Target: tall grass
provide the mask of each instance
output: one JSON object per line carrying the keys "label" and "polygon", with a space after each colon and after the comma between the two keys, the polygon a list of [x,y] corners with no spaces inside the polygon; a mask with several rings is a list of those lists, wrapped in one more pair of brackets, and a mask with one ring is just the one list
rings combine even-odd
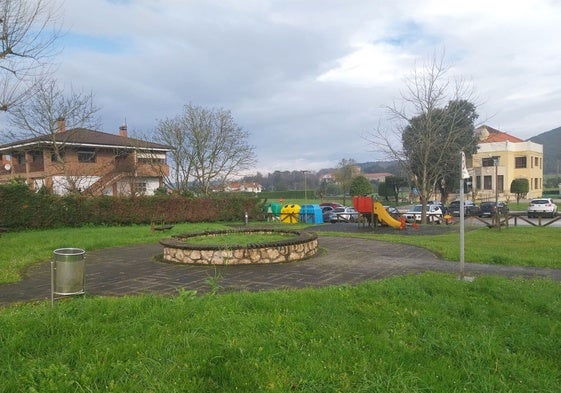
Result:
{"label": "tall grass", "polygon": [[46,303],[7,308],[0,311],[0,392],[344,392],[557,392],[561,383],[561,292],[559,283],[539,280],[512,280],[483,276],[470,284],[445,275],[425,274],[420,276],[407,276],[359,285],[292,291],[275,291],[263,293],[243,293],[199,297],[185,291],[172,298],[149,296],[119,298],[77,298],[59,302],[52,308]]}

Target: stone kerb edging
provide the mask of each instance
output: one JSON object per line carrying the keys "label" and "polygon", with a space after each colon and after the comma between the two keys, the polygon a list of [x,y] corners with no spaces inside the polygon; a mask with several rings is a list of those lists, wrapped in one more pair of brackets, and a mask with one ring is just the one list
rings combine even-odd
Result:
{"label": "stone kerb edging", "polygon": [[[256,264],[265,264],[289,262],[310,258],[318,253],[318,238],[316,233],[290,230],[258,229],[241,229],[239,230],[209,231],[177,235],[160,241],[164,248],[163,259],[170,262],[188,264],[223,265]],[[282,233],[293,234],[296,236],[285,240],[250,244],[246,246],[238,245],[227,246],[213,245],[189,244],[186,240],[192,237],[225,235],[230,233],[265,234]]]}

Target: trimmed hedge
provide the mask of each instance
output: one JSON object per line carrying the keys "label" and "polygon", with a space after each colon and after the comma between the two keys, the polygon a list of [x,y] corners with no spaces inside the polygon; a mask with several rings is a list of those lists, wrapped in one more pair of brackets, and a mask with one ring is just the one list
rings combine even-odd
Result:
{"label": "trimmed hedge", "polygon": [[17,230],[90,225],[122,225],[158,223],[163,221],[167,223],[225,221],[243,221],[246,211],[251,219],[261,218],[264,203],[255,197],[222,194],[206,198],[193,198],[175,195],[132,197],[87,197],[78,195],[62,196],[32,192],[26,185],[12,184],[0,186],[0,227]]}

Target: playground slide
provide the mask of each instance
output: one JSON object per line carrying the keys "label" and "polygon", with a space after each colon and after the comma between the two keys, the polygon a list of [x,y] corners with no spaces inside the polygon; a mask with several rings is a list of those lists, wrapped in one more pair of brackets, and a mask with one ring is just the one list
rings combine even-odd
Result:
{"label": "playground slide", "polygon": [[383,205],[379,202],[374,201],[373,204],[374,213],[377,215],[379,220],[394,228],[399,229],[401,228],[401,222],[392,217],[386,210]]}

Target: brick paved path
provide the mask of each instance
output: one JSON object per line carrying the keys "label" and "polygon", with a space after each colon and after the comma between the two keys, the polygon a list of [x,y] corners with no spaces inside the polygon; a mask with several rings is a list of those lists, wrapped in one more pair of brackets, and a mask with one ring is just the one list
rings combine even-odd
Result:
{"label": "brick paved path", "polygon": [[[86,295],[99,295],[114,296],[147,293],[176,294],[178,289],[195,290],[204,293],[211,289],[205,281],[220,274],[221,291],[232,290],[262,290],[327,286],[346,283],[353,284],[368,280],[374,280],[392,276],[430,271],[459,274],[459,263],[442,260],[429,251],[417,247],[363,239],[320,236],[321,255],[308,260],[284,264],[265,265],[223,266],[218,267],[179,265],[158,262],[155,257],[163,253],[160,244],[147,244],[112,248],[86,252]],[[50,262],[44,262],[30,268],[20,283],[0,285],[0,306],[22,301],[41,300],[50,300]],[[465,275],[497,274],[509,277],[541,277],[561,281],[561,270],[473,264],[465,263]]]}

